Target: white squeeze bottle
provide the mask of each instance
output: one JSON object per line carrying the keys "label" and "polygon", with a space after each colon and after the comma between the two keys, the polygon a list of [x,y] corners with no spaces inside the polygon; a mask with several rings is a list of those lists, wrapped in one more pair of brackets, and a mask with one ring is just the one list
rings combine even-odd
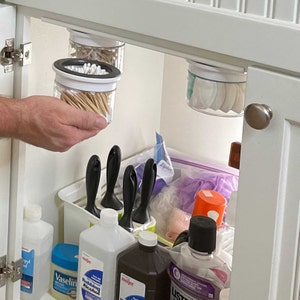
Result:
{"label": "white squeeze bottle", "polygon": [[21,284],[21,299],[26,300],[40,300],[43,295],[49,290],[50,278],[51,254],[53,243],[53,226],[45,221],[41,220],[42,212],[41,206],[34,204],[30,204],[25,207],[24,212],[22,246],[22,252],[23,266]]}
{"label": "white squeeze bottle", "polygon": [[79,264],[78,271],[77,294],[77,300],[87,300],[91,299],[96,300],[112,300],[115,296],[116,269],[117,255],[121,252],[137,242],[133,235],[127,231],[118,224],[118,212],[110,208],[106,208],[101,210],[99,223],[85,230],[80,234],[79,243]]}

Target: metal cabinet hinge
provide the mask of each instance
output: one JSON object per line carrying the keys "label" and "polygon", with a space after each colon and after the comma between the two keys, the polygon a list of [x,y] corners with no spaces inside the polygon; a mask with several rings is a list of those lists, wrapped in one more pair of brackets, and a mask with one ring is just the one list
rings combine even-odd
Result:
{"label": "metal cabinet hinge", "polygon": [[13,282],[17,281],[17,280],[21,279],[22,275],[22,259],[20,259],[8,265],[6,262],[6,256],[2,256],[1,258],[0,256],[0,287],[4,286],[9,279]]}
{"label": "metal cabinet hinge", "polygon": [[19,49],[15,49],[14,44],[14,40],[15,39],[11,38],[5,40],[5,45],[3,48],[0,53],[0,64],[5,67],[4,68],[4,73],[13,71],[14,65],[14,63],[19,62],[21,66],[25,66],[26,65],[31,64],[32,43],[30,42],[25,44],[21,44]]}

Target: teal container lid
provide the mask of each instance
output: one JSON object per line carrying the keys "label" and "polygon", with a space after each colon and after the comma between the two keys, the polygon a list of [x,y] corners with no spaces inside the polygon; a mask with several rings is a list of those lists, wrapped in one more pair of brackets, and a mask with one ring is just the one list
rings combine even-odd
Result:
{"label": "teal container lid", "polygon": [[67,269],[73,271],[77,271],[78,267],[78,259],[79,249],[78,245],[68,244],[64,243],[60,243],[56,245],[52,251],[52,263],[62,268]]}

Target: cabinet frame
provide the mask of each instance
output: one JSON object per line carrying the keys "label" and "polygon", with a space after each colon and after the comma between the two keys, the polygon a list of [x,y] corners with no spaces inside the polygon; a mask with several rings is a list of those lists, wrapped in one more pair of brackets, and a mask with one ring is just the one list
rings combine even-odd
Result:
{"label": "cabinet frame", "polygon": [[[5,2],[17,4],[17,43],[26,43],[30,41],[30,17],[35,17],[50,23],[92,33],[100,32],[109,37],[117,38],[132,44],[187,58],[198,60],[213,60],[220,64],[230,64],[244,67],[250,71],[247,78],[257,80],[259,73],[265,78],[269,88],[272,89],[272,77],[277,83],[278,77],[283,77],[282,82],[293,82],[299,85],[300,59],[297,49],[300,49],[299,28],[297,24],[247,15],[240,13],[207,7],[188,2],[179,1],[129,0],[118,1],[114,0],[91,0],[82,7],[82,3],[69,0],[48,2],[35,0],[14,0]],[[265,248],[264,275],[268,274],[265,286],[259,286],[263,300],[279,300],[283,299],[296,300],[299,292],[299,281],[297,274],[299,261],[296,255],[298,248],[299,220],[295,214],[291,223],[287,222],[287,213],[292,213],[294,202],[290,200],[295,194],[289,195],[283,185],[269,195],[260,194],[259,200],[273,201],[271,215],[267,217],[270,236]],[[250,269],[247,278],[241,279],[245,275],[244,270],[249,264],[246,258],[250,255],[259,255],[253,245],[247,244],[246,234],[248,221],[241,219],[249,213],[249,209],[260,203],[257,199],[251,206],[249,182],[250,175],[245,172],[252,171],[247,160],[253,160],[253,139],[264,141],[265,137],[272,144],[269,134],[273,127],[271,122],[271,127],[262,132],[256,133],[246,123],[244,127],[241,170],[241,191],[238,195],[238,201],[249,204],[238,207],[237,233],[236,237],[237,249],[233,267],[234,271],[231,300],[257,298],[255,289],[260,282],[260,278],[256,279],[255,267]],[[11,204],[17,218],[21,217],[23,200],[22,195],[22,161],[25,149],[22,142],[14,141],[13,149],[12,184]],[[284,150],[284,143],[279,145],[278,160],[276,167],[277,174],[272,182],[278,185],[284,177],[284,184],[289,176],[294,180],[295,172],[289,173],[286,166],[288,154]],[[290,125],[298,124],[297,115],[287,123],[275,106],[275,121],[281,119],[280,123],[274,123],[280,130],[280,135],[270,135],[281,138],[287,144],[291,135],[296,139],[296,135]],[[16,68],[14,96],[19,97],[27,96],[28,68]],[[16,221],[13,240],[9,242],[9,255],[12,259],[18,256],[20,246],[21,224]],[[290,223],[294,226],[293,234],[285,246],[283,234]],[[281,274],[281,270],[286,274],[287,266],[294,268],[288,286],[284,286],[285,280]],[[268,100],[267,94],[259,100],[257,95],[247,94],[247,103]],[[296,239],[292,249],[292,260],[285,260],[283,254],[290,254],[287,246],[292,244],[292,239]],[[14,299],[18,288],[17,284],[9,287],[8,295]],[[263,225],[266,220],[264,215],[259,214],[256,220],[257,224],[256,228]],[[252,291],[247,290],[247,285],[254,286]],[[285,199],[284,205],[279,203],[281,199]],[[99,16],[100,7],[104,13]],[[260,192],[261,186],[256,179]],[[262,166],[268,166],[262,160]],[[268,68],[274,73],[268,73]],[[91,5],[96,9],[90,10]],[[265,174],[261,171],[260,176]]]}

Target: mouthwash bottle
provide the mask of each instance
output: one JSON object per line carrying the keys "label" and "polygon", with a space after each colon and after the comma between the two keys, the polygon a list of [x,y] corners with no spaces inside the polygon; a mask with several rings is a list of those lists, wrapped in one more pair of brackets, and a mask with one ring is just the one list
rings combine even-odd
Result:
{"label": "mouthwash bottle", "polygon": [[111,300],[115,298],[116,259],[119,253],[136,243],[135,237],[125,229],[118,225],[118,212],[110,208],[106,208],[101,210],[99,223],[85,230],[80,234],[79,241],[79,260],[78,267],[77,300]]}
{"label": "mouthwash bottle", "polygon": [[122,252],[118,255],[117,262],[117,274],[116,295],[115,299],[119,300],[126,299],[128,300],[133,299],[144,300],[142,299],[156,300],[169,299],[170,295],[170,279],[167,272],[170,261],[170,256],[168,252],[157,244],[157,236],[155,233],[148,231],[141,231],[139,235],[137,244]]}
{"label": "mouthwash bottle", "polygon": [[188,241],[181,243],[170,250],[171,260],[168,272],[171,280],[171,291],[170,300],[182,299],[189,300],[219,300],[221,290],[230,286],[231,269],[226,262],[215,254],[217,229],[216,222],[208,216],[193,216],[190,221]]}

